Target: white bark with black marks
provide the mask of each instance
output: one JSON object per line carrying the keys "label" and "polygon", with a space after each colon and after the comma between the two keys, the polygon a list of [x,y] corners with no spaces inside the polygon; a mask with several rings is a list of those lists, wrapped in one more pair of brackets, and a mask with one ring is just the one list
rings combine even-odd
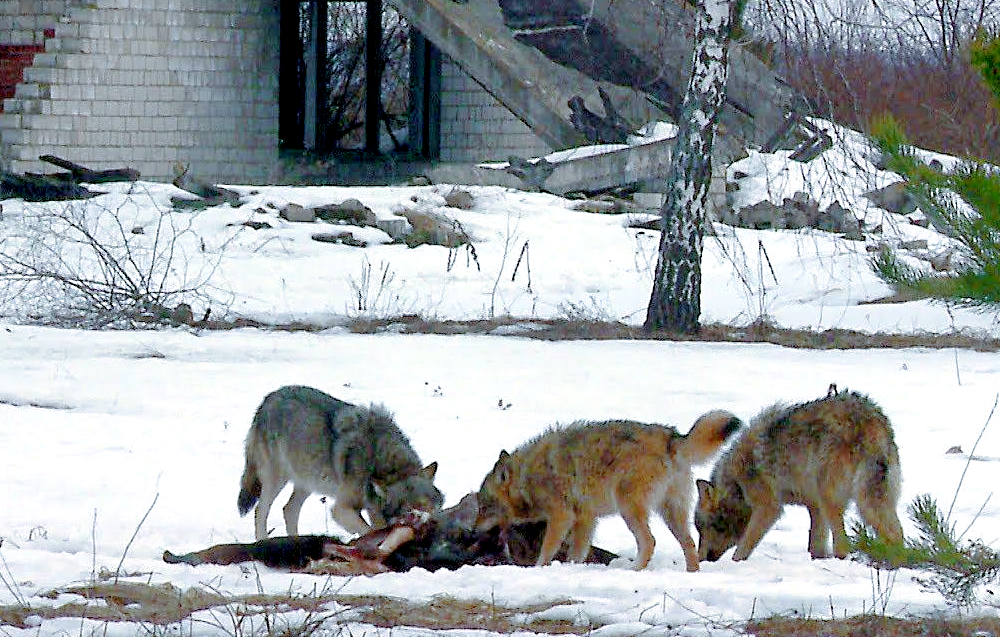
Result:
{"label": "white bark with black marks", "polygon": [[691,73],[678,122],[679,131],[667,179],[666,199],[661,209],[662,227],[659,252],[645,325],[647,331],[662,330],[692,334],[699,329],[703,235],[712,170],[712,150],[717,121],[725,100],[728,71],[729,35],[736,15],[736,0],[696,0],[693,8],[697,17]]}

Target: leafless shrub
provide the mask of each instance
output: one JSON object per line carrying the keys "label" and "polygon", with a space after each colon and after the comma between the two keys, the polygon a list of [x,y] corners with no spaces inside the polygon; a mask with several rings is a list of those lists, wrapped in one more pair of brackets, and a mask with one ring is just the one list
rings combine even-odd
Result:
{"label": "leafless shrub", "polygon": [[207,257],[205,244],[192,231],[194,216],[175,214],[142,200],[147,195],[132,193],[112,204],[101,205],[94,200],[26,205],[21,216],[7,215],[0,236],[0,312],[18,321],[82,328],[129,327],[159,322],[192,323],[190,301],[204,300],[201,291],[217,267],[222,251],[213,258]]}
{"label": "leafless shrub", "polygon": [[576,302],[572,301],[561,302],[558,306],[558,317],[570,323],[611,323],[616,321],[614,313],[597,299],[595,294],[590,294],[587,301]]}
{"label": "leafless shrub", "polygon": [[909,139],[919,147],[961,156],[968,155],[992,161],[1000,160],[1000,130],[990,94],[981,81],[978,73],[964,56],[946,67],[929,54],[890,54],[874,47],[838,46],[799,51],[785,58],[785,75],[793,84],[809,97],[814,109],[819,115],[860,131],[867,131],[874,116],[890,113],[903,127]]}
{"label": "leafless shrub", "polygon": [[770,42],[776,69],[807,97],[816,113],[864,133],[873,117],[888,112],[901,122],[910,140],[921,147],[959,155],[969,154],[989,160],[1000,160],[1000,133],[989,92],[982,86],[978,74],[968,63],[967,46],[977,31],[995,25],[1000,14],[1000,0],[820,0],[805,2],[798,0],[758,0],[749,6],[745,17],[758,36]]}
{"label": "leafless shrub", "polygon": [[352,303],[348,309],[348,315],[355,319],[373,319],[391,317],[405,314],[412,309],[412,301],[405,293],[405,281],[397,281],[397,274],[389,262],[383,261],[375,268],[365,255],[361,260],[359,275],[349,277],[348,285],[351,293]]}

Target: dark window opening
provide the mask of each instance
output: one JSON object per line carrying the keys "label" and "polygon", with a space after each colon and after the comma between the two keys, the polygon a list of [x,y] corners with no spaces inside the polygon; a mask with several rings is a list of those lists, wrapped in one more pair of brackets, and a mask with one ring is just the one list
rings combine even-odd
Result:
{"label": "dark window opening", "polygon": [[437,157],[440,68],[440,54],[391,7],[383,6],[383,0],[281,0],[281,63],[279,83],[279,132],[281,148],[326,154],[343,152],[367,155],[395,154],[423,158]]}

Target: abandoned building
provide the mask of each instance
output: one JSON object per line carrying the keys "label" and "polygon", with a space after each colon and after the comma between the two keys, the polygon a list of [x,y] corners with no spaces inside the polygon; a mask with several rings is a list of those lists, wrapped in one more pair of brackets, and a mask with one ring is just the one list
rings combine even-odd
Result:
{"label": "abandoned building", "polygon": [[[623,0],[535,0],[11,0],[0,4],[0,157],[4,171],[52,172],[38,157],[51,154],[101,170],[129,165],[149,180],[171,180],[178,162],[222,183],[284,183],[297,172],[328,183],[392,180],[434,162],[465,163],[533,156],[614,137],[627,127],[669,118],[679,106],[690,49],[685,27],[692,20],[679,3]],[[793,108],[793,92],[752,56],[736,46],[731,54],[729,99],[721,124],[724,139],[764,144],[779,134]],[[659,170],[656,157],[634,159],[608,170],[613,181],[629,170],[645,178]],[[332,105],[330,68],[360,71],[337,103]],[[404,72],[385,62],[386,45],[401,42]],[[331,44],[334,38],[353,39],[354,58]],[[354,119],[331,116],[334,109],[354,109]],[[344,16],[354,19],[351,35],[345,37]]]}

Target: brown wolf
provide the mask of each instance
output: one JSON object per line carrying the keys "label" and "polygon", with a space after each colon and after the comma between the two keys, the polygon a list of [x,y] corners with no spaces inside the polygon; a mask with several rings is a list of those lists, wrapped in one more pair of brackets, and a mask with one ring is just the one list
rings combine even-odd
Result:
{"label": "brown wolf", "polygon": [[833,555],[842,559],[849,553],[849,543],[844,529],[843,514],[851,501],[856,502],[862,519],[887,541],[901,544],[904,535],[896,512],[901,480],[898,452],[889,420],[871,399],[856,392],[837,392],[834,384],[825,398],[790,406],[776,404],[761,412],[716,463],[709,481],[697,480],[699,499],[695,513],[695,524],[699,534],[699,558],[715,562],[729,547],[737,546],[732,559],[745,561],[780,515],[784,504],[806,505],[810,514],[809,551],[813,558],[828,557],[831,530],[833,537]]}
{"label": "brown wolf", "polygon": [[[237,503],[240,514],[244,515],[255,505],[255,533],[258,541],[267,537],[267,517],[274,499],[289,481],[294,484],[293,492],[283,510],[287,535],[296,536],[300,508],[311,492],[334,496],[332,515],[337,523],[349,532],[361,534],[384,526],[395,518],[414,510],[432,512],[441,509],[443,496],[433,484],[437,463],[423,467],[409,440],[397,426],[391,414],[382,406],[361,407],[342,401],[314,388],[303,386],[284,386],[267,395],[257,409],[245,442],[245,466]],[[361,510],[367,511],[372,527],[361,517]]]}
{"label": "brown wolf", "polygon": [[516,449],[511,455],[504,450],[480,487],[477,526],[481,531],[499,525],[504,528],[525,522],[545,520],[546,527],[536,565],[549,564],[569,535],[568,559],[581,563],[587,557],[598,518],[619,512],[638,542],[634,569],[646,568],[656,544],[648,525],[649,511],[655,508],[682,546],[688,571],[698,571],[698,557],[689,527],[694,483],[691,465],[706,462],[742,423],[729,412],[715,411],[700,416],[686,436],[672,427],[625,420],[574,423],[563,427],[554,427]]}

